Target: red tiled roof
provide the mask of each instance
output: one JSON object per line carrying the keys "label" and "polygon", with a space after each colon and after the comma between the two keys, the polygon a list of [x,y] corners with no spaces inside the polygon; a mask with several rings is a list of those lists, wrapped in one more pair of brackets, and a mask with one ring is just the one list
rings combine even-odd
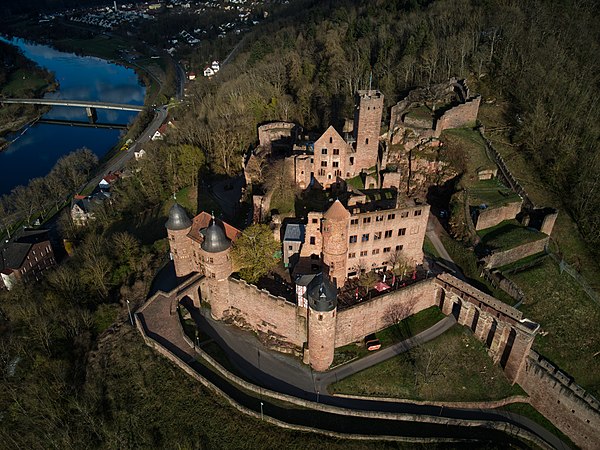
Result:
{"label": "red tiled roof", "polygon": [[[198,242],[201,242],[200,230],[204,229],[208,227],[212,218],[211,214],[203,211],[192,219],[192,224],[188,237]],[[224,221],[220,221],[223,225],[227,238],[233,242],[241,233],[241,231]]]}

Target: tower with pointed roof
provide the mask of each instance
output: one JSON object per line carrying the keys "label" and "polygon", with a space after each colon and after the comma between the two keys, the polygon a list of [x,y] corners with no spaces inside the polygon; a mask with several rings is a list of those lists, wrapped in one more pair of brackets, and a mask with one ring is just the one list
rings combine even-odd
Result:
{"label": "tower with pointed roof", "polygon": [[311,282],[307,287],[306,296],[308,300],[308,338],[309,360],[311,366],[314,370],[321,371],[326,371],[333,362],[335,345],[337,301],[337,290],[335,285],[324,275],[320,272]]}
{"label": "tower with pointed roof", "polygon": [[178,277],[182,277],[195,271],[192,252],[189,244],[189,240],[187,236],[191,229],[192,223],[185,210],[177,202],[170,208],[168,219],[165,225],[167,231],[170,249],[171,257],[174,263],[175,272]]}
{"label": "tower with pointed roof", "polygon": [[225,311],[228,307],[229,294],[228,289],[229,284],[225,282],[232,272],[231,249],[231,243],[226,234],[222,224],[213,216],[208,227],[200,231],[203,239],[200,245],[200,257],[201,263],[206,279],[206,288],[203,293],[203,300],[208,301],[211,306],[211,315],[216,319],[221,319]]}
{"label": "tower with pointed roof", "polygon": [[347,276],[348,240],[348,230],[350,215],[349,211],[345,208],[339,200],[336,200],[324,214],[322,224],[323,248],[323,262],[330,278],[336,283],[343,284]]}

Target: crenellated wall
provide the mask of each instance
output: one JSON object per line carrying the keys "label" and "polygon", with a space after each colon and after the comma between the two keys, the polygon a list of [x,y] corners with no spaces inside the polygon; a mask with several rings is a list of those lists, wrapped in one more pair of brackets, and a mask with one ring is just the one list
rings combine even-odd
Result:
{"label": "crenellated wall", "polygon": [[261,336],[270,340],[281,349],[286,347],[286,343],[301,349],[307,340],[305,309],[301,308],[281,297],[274,296],[265,290],[261,290],[255,286],[234,278],[226,280],[229,286],[229,297],[223,320],[227,322],[231,322],[243,328],[253,330],[265,336]]}
{"label": "crenellated wall", "polygon": [[524,370],[520,374],[517,382],[530,395],[530,403],[576,444],[583,449],[597,449],[600,442],[600,404],[597,399],[588,393],[557,367],[532,350],[528,356]]}

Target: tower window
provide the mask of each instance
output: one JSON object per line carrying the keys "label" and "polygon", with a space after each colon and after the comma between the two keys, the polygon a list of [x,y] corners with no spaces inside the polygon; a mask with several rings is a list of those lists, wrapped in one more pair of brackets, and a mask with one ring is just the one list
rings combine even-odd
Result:
{"label": "tower window", "polygon": [[330,135],[329,142],[330,143],[334,142],[333,141],[333,139]]}
{"label": "tower window", "polygon": [[357,241],[357,235],[353,235],[349,237],[349,242],[352,243],[356,243]]}
{"label": "tower window", "polygon": [[339,155],[339,149],[333,149],[333,155]]}
{"label": "tower window", "polygon": [[316,242],[316,238],[313,236],[311,236],[310,239],[310,243],[311,245],[315,245]]}
{"label": "tower window", "polygon": [[415,210],[414,212],[414,216],[420,216],[422,212],[420,209],[419,210]]}
{"label": "tower window", "polygon": [[361,240],[362,242],[366,242],[369,241],[369,233],[365,233],[364,235],[363,233]]}
{"label": "tower window", "polygon": [[327,155],[327,152],[328,154],[327,148],[322,148],[322,155]]}
{"label": "tower window", "polygon": [[365,144],[369,144],[369,140],[367,137],[365,140]]}
{"label": "tower window", "polygon": [[339,167],[339,162],[337,161],[333,161],[332,164],[333,167],[335,168]]}
{"label": "tower window", "polygon": [[404,236],[406,233],[406,228],[400,228],[398,231],[398,236]]}
{"label": "tower window", "polygon": [[387,238],[391,238],[392,236],[392,230],[386,230],[385,233],[384,237]]}

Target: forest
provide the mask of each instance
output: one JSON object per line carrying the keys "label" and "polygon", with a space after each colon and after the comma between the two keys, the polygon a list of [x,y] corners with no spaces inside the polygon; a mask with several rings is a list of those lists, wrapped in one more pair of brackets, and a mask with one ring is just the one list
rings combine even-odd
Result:
{"label": "forest", "polygon": [[[318,445],[324,448],[365,448],[365,445],[275,429],[243,416],[152,353],[127,323],[127,300],[134,306],[145,300],[153,275],[164,259],[165,241],[143,242],[127,230],[122,222],[161,207],[172,194],[187,186],[197,186],[210,177],[238,175],[245,155],[256,143],[256,125],[271,120],[293,120],[308,130],[322,130],[352,115],[353,92],[371,84],[385,94],[388,109],[411,88],[443,81],[452,76],[465,77],[487,99],[504,97],[511,105],[507,119],[514,129],[510,143],[529,157],[550,189],[563,199],[563,209],[575,218],[591,250],[597,252],[600,236],[599,74],[599,28],[595,23],[599,7],[594,1],[440,0],[349,0],[324,2],[299,0],[289,9],[254,29],[244,40],[237,58],[213,80],[199,80],[188,88],[187,107],[173,112],[176,125],[165,141],[147,147],[147,158],[131,164],[131,174],[116,188],[115,201],[88,230],[76,230],[66,217],[60,223],[63,234],[75,244],[75,253],[39,285],[0,293],[0,375],[0,438],[9,448],[305,448]],[[97,162],[81,151],[81,171],[68,172],[63,161],[45,181],[31,181],[46,190],[48,182],[61,183],[56,199],[79,183]],[[16,212],[18,193],[4,199],[6,215]],[[415,448],[398,444],[373,443],[372,448]],[[46,0],[35,4],[66,6],[68,2]],[[20,12],[34,0],[20,2],[11,11]],[[162,223],[154,224],[160,234]]]}

